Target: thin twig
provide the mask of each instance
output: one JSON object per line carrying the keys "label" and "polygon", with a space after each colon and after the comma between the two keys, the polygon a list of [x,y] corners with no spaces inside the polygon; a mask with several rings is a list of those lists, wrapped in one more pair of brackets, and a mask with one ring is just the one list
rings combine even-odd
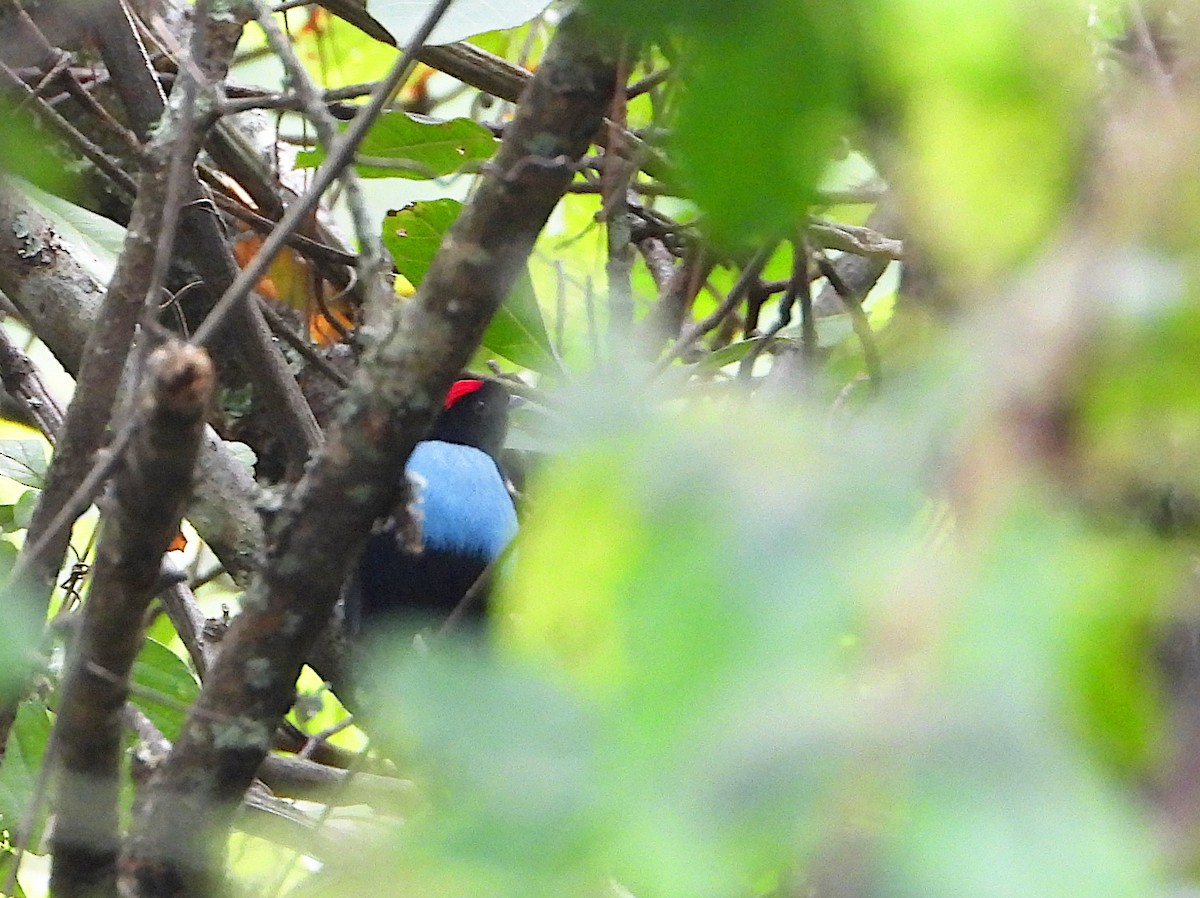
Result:
{"label": "thin twig", "polygon": [[[273,50],[280,60],[306,115],[313,124],[328,153],[338,139],[337,123],[324,104],[321,91],[315,84],[293,50],[291,42],[284,36],[270,10],[262,0],[253,0],[257,13],[257,20]],[[373,242],[378,242],[377,229],[367,213],[364,194],[352,164],[340,168],[340,175],[346,190],[347,205],[361,245],[365,248]],[[364,267],[361,274],[369,276],[367,259],[359,257]]]}
{"label": "thin twig", "polygon": [[692,324],[656,364],[653,373],[657,377],[677,358],[685,352],[701,337],[719,325],[741,301],[749,290],[750,286],[758,277],[779,241],[772,240],[760,248],[743,268],[739,277],[729,292],[713,312],[701,320]]}
{"label": "thin twig", "polygon": [[54,397],[45,386],[36,367],[27,355],[12,342],[6,329],[0,326],[0,379],[5,389],[24,409],[53,446],[63,425],[63,413]]}
{"label": "thin twig", "polygon": [[750,379],[755,362],[764,350],[769,347],[780,331],[791,323],[793,309],[798,298],[801,310],[801,345],[806,368],[815,364],[817,357],[817,336],[812,310],[811,276],[809,271],[807,246],[801,234],[792,241],[793,252],[792,276],[787,281],[784,296],[780,299],[777,319],[751,348],[739,365],[738,380],[745,382]]}
{"label": "thin twig", "polygon": [[308,342],[293,332],[285,319],[272,306],[269,301],[260,299],[259,306],[273,332],[299,354],[316,370],[339,387],[344,388],[349,385],[349,379],[330,365],[327,360],[318,354]]}
{"label": "thin twig", "polygon": [[864,358],[871,386],[878,391],[882,384],[882,366],[879,352],[872,329],[859,297],[845,284],[837,270],[824,254],[818,253],[816,257],[816,265],[842,299],[849,314],[853,328],[863,348]]}
{"label": "thin twig", "polygon": [[[234,306],[246,296],[267,270],[289,234],[298,229],[307,215],[316,207],[327,189],[351,163],[356,149],[386,104],[393,91],[407,78],[416,63],[416,53],[430,32],[423,25],[386,77],[380,83],[371,100],[343,133],[329,145],[325,163],[318,169],[307,191],[292,203],[280,220],[274,232],[265,239],[258,253],[240,273],[218,301],[193,336],[192,343],[203,346],[221,325]],[[363,254],[360,258],[360,272],[370,274],[365,278],[369,294],[376,292],[376,285],[372,282],[382,258],[382,247],[376,249],[377,237],[363,243]],[[438,21],[452,0],[440,0],[425,21]]]}
{"label": "thin twig", "polygon": [[1163,61],[1141,3],[1136,0],[1129,0],[1128,6],[1132,27],[1139,46],[1151,71],[1156,88],[1167,98],[1174,99],[1175,91],[1171,75]]}
{"label": "thin twig", "polygon": [[4,63],[0,61],[0,79],[13,89],[25,93],[40,119],[53,129],[65,143],[94,164],[99,172],[111,183],[115,193],[131,199],[136,193],[136,181],[102,149],[87,137],[42,98],[34,95],[31,89]]}
{"label": "thin twig", "polygon": [[517,537],[513,537],[498,555],[489,562],[442,623],[437,632],[438,637],[444,637],[452,632],[466,615],[471,613],[490,589],[496,572],[512,555],[516,548]]}

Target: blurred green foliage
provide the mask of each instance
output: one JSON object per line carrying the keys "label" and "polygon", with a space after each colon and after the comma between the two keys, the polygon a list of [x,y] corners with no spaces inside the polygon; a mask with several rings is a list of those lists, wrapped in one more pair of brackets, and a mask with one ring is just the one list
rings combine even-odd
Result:
{"label": "blurred green foliage", "polygon": [[1145,540],[1118,540],[1036,491],[1008,503],[976,547],[942,517],[930,524],[925,504],[931,436],[961,424],[956,390],[922,427],[898,408],[877,408],[839,432],[836,453],[809,417],[768,406],[719,405],[686,414],[604,386],[573,394],[569,448],[530,487],[538,502],[522,536],[520,565],[501,598],[496,649],[443,646],[427,657],[402,647],[388,660],[377,746],[429,787],[434,813],[411,823],[388,857],[389,877],[426,894],[447,894],[465,881],[487,895],[601,892],[610,876],[638,896],[751,894],[818,886],[823,875],[860,879],[868,893],[906,895],[1131,894],[1154,890],[1157,860],[1133,800],[1117,776],[1146,771],[1161,726],[1145,630],[1179,564],[1175,554]]}
{"label": "blurred green foliage", "polygon": [[[483,348],[539,376],[549,398],[517,440],[536,451],[517,563],[503,584],[490,639],[436,643],[428,652],[399,641],[374,675],[383,696],[369,729],[375,747],[426,790],[428,810],[344,857],[330,860],[304,889],[318,894],[362,890],[415,894],[700,896],[834,894],[993,896],[1162,894],[1170,869],[1147,794],[1176,787],[1178,690],[1159,662],[1166,632],[1197,623],[1190,581],[1200,410],[1191,372],[1199,330],[1186,261],[1136,253],[1077,281],[1050,265],[1040,302],[1083,310],[1057,357],[1037,354],[1039,320],[1015,338],[991,319],[946,326],[895,300],[893,280],[867,303],[887,378],[881,395],[854,389],[864,370],[862,349],[845,316],[822,319],[820,404],[746,398],[731,373],[763,340],[737,339],[652,376],[609,328],[602,274],[607,249],[590,198],[565,198],[529,264],[538,297],[520,307],[529,328],[520,351],[503,351],[491,332]],[[669,65],[678,80],[630,105],[630,125],[659,130],[664,182],[684,192],[657,205],[741,259],[747,246],[801,229],[819,188],[852,187],[883,170],[904,204],[906,231],[962,309],[975,309],[1056,248],[1055,237],[1070,225],[1123,16],[1116,4],[985,2],[968,9],[938,0],[771,1],[736,8],[713,2],[592,0],[589,11],[630,35],[631,58],[650,71]],[[417,284],[458,207],[442,199],[409,205],[385,219],[384,236],[400,271]],[[1162,177],[1104,200],[1123,210],[1122,233],[1170,233],[1172,252],[1195,253],[1186,227],[1139,219],[1177,187]],[[1026,403],[1058,441],[1037,466],[1021,456]],[[706,315],[740,272],[723,257],[691,312]],[[644,266],[633,267],[637,318],[659,292]],[[826,208],[832,220],[862,225],[869,205]],[[789,278],[789,247],[769,259],[765,277]],[[795,320],[773,347],[800,345]]]}
{"label": "blurred green foliage", "polygon": [[[859,390],[864,352],[845,315],[821,320],[815,387],[733,370],[765,341],[746,335],[656,371],[607,321],[606,246],[594,196],[568,196],[548,225],[529,268],[484,337],[480,360],[498,358],[537,385],[522,448],[534,451],[517,562],[504,580],[487,639],[397,641],[372,676],[381,698],[366,727],[377,753],[419,784],[425,804],[399,823],[375,821],[294,890],[310,894],[739,896],[743,895],[1042,896],[1165,894],[1198,863],[1196,799],[1189,797],[1186,693],[1200,681],[1194,565],[1200,489],[1200,337],[1195,270],[1195,128],[1174,142],[1149,130],[1124,139],[1156,148],[1106,182],[1086,166],[1119,138],[1095,137],[1125,17],[1116,3],[912,0],[714,2],[594,0],[586,8],[627,33],[637,75],[670,65],[676,80],[630,106],[630,125],[649,132],[666,161],[659,180],[682,191],[656,205],[726,250],[691,312],[704,316],[737,278],[745,247],[802,230],[819,188],[846,187],[884,171],[904,206],[906,245],[927,253],[960,315],[951,322],[924,315],[885,284],[867,304],[886,375],[880,390]],[[485,159],[495,142],[481,125],[434,126],[401,115],[397,133],[367,154],[419,161],[411,173],[438,197],[412,195],[413,179],[389,182],[382,235],[400,273],[417,285],[461,207],[460,161]],[[395,54],[338,22],[299,33],[297,42],[328,85],[374,78]],[[140,704],[169,736],[197,685],[183,660],[151,642],[139,663]],[[0,769],[5,827],[40,757],[45,708],[24,707],[17,759]],[[512,59],[537,58],[554,22],[489,34],[483,42]],[[45,464],[41,447],[8,442],[0,454],[0,473],[36,490]],[[1095,240],[1079,271],[1055,262],[1073,228]],[[659,290],[640,262],[631,276],[639,325]],[[0,508],[4,534],[21,529],[31,492]],[[1178,670],[1161,663],[1167,633],[1187,634]],[[840,222],[866,222],[866,203],[823,210]],[[257,842],[238,856],[244,868],[278,859]],[[770,258],[765,277],[791,276],[787,246]],[[488,13],[479,27],[497,27],[492,4],[462,0],[457,11]],[[29,643],[0,639],[0,663]],[[773,349],[800,345],[794,321]]]}

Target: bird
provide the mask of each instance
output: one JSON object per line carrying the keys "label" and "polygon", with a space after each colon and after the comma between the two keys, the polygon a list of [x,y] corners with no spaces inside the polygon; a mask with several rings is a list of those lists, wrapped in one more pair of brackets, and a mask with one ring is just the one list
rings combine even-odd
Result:
{"label": "bird", "polygon": [[[419,542],[406,537],[405,530],[393,515],[370,537],[346,592],[345,621],[351,637],[370,636],[418,616],[434,620],[451,616],[488,567],[502,554],[517,534],[518,522],[513,498],[498,461],[507,432],[510,393],[500,382],[472,378],[458,380],[452,385],[426,439],[416,445],[404,470],[410,481],[410,509],[421,530]],[[486,584],[466,612],[478,617],[487,604]]]}

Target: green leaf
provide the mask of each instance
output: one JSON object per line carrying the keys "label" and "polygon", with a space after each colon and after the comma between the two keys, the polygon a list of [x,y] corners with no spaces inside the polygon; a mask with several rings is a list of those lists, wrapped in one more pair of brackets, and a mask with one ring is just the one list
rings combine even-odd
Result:
{"label": "green leaf", "polygon": [[[9,877],[12,864],[16,861],[16,856],[12,849],[5,849],[0,856],[0,882],[7,882]],[[12,898],[26,898],[26,895],[18,879],[13,878],[14,893]],[[28,851],[25,856],[28,857]]]}
{"label": "green leaf", "polygon": [[0,539],[0,578],[7,578],[18,556],[18,551],[15,545],[11,542],[4,539]]}
{"label": "green leaf", "polygon": [[47,458],[43,441],[32,439],[0,440],[0,474],[26,486],[41,489],[47,466]]}
{"label": "green leaf", "polygon": [[[428,179],[445,176],[458,171],[467,163],[488,159],[495,151],[497,140],[487,128],[467,118],[459,118],[443,122],[404,112],[383,114],[370,129],[358,150],[356,169],[360,175],[367,177],[396,177],[410,179]],[[315,167],[325,159],[324,149],[318,148],[300,152],[297,156],[296,167]]]}
{"label": "green leaf", "polygon": [[[37,699],[21,703],[9,738],[3,762],[0,766],[0,829],[15,831],[33,796],[39,771],[43,762],[51,728],[50,718],[45,704]],[[40,840],[40,826],[31,839],[34,845]]]}
{"label": "green leaf", "polygon": [[175,741],[182,726],[186,710],[198,693],[199,687],[188,665],[177,655],[164,645],[151,639],[146,639],[133,668],[133,682],[138,689],[132,696],[133,701],[168,739]]}
{"label": "green leaf", "polygon": [[788,229],[804,214],[839,133],[846,127],[854,66],[853,14],[831,15],[825,4],[770,0],[740,5],[732,16],[729,4],[711,1],[642,3],[631,0],[595,0],[592,5],[603,15],[625,27],[632,26],[678,46],[687,84],[672,129],[672,148],[692,197],[707,214],[707,225],[718,240],[733,245]]}
{"label": "green leaf", "polygon": [[481,342],[482,348],[505,358],[519,365],[541,373],[561,373],[562,368],[553,350],[533,285],[527,268],[523,268],[508,295],[491,320]]}
{"label": "green leaf", "polygon": [[13,515],[12,526],[16,529],[27,529],[30,525],[40,494],[40,490],[26,489],[13,507]]}
{"label": "green leaf", "polygon": [[695,372],[709,372],[718,370],[728,365],[741,361],[753,349],[764,341],[764,337],[756,337],[750,339],[733,342],[714,351],[701,358],[694,366]]}
{"label": "green leaf", "polygon": [[[537,298],[526,268],[521,272],[505,300],[492,319],[481,341],[483,349],[524,367],[544,373],[561,373],[561,367],[553,350]],[[423,279],[444,235],[453,224],[463,205],[452,198],[412,203],[386,216],[383,225],[383,240],[392,256],[398,271],[416,287]]]}
{"label": "green leaf", "polygon": [[[61,144],[31,117],[25,101],[18,102],[14,95],[0,101],[0,115],[5,123],[0,132],[0,172],[22,176],[53,192],[67,195],[80,192],[79,168],[68,163],[67,153],[61,151]],[[41,245],[39,234],[18,234],[26,249],[30,251],[29,259],[49,248]],[[19,213],[13,220],[18,225],[22,217]]]}
{"label": "green leaf", "polygon": [[450,198],[410,203],[398,211],[391,212],[384,218],[382,238],[393,259],[398,271],[412,283],[414,287],[419,285],[440,245],[443,236],[456,219],[462,207],[459,201]]}
{"label": "green leaf", "polygon": [[5,505],[0,505],[0,533],[14,530],[15,508],[15,504],[7,504]]}

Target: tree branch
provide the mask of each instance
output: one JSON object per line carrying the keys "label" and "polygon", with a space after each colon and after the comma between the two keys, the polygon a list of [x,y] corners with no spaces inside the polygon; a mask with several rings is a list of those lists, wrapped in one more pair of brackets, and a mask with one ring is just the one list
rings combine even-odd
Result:
{"label": "tree branch", "polygon": [[0,327],[0,382],[9,396],[19,403],[24,412],[46,436],[53,445],[63,424],[63,414],[56,400],[46,387],[33,363],[27,355],[12,342],[6,330]]}
{"label": "tree branch", "polygon": [[[54,225],[32,210],[19,193],[0,179],[0,260],[0,289],[12,302],[27,325],[44,342],[70,375],[78,377],[84,344],[101,313],[104,291],[87,269],[76,260],[72,248],[55,233]],[[261,523],[255,505],[258,490],[251,475],[213,431],[208,430],[199,466],[201,484],[188,512],[189,520],[235,578],[245,582],[254,568],[263,543]]]}
{"label": "tree branch", "polygon": [[119,850],[118,799],[121,752],[121,715],[128,693],[128,677],[143,640],[142,621],[159,579],[162,558],[177,530],[188,495],[213,383],[212,367],[204,351],[174,342],[155,351],[148,362],[146,384],[140,395],[136,435],[105,503],[104,522],[90,592],[72,649],[58,709],[55,741],[62,767],[57,793],[51,890],[59,897],[116,895],[116,862]]}
{"label": "tree branch", "polygon": [[[282,356],[259,309],[254,304],[238,303],[231,320],[210,347],[223,383],[236,386],[249,381],[254,387],[255,409],[269,420],[271,426],[260,429],[276,437],[271,442],[286,454],[286,467],[297,472],[321,441],[321,433]],[[102,0],[98,14],[98,38],[111,78],[140,136],[147,137],[165,107],[162,92],[127,6],[120,0]],[[220,224],[200,183],[193,175],[185,191],[180,220],[179,254],[189,261],[202,282],[200,288],[189,293],[183,305],[192,323],[210,314],[216,298],[222,294],[239,273]],[[198,76],[211,85],[225,78],[247,14],[234,3],[222,2],[212,16],[203,16],[207,40],[194,43],[190,57],[181,61],[172,96],[187,92]]]}
{"label": "tree branch", "polygon": [[327,623],[350,564],[358,554],[373,521],[389,512],[400,496],[405,459],[441,405],[441,397],[468,360],[489,319],[510,288],[543,225],[572,177],[572,162],[583,155],[595,135],[614,88],[614,55],[577,12],[563,21],[485,179],[444,242],[418,292],[372,347],[322,450],[294,490],[276,522],[266,570],[254,584],[172,752],[147,791],[125,862],[132,895],[209,895],[219,870],[220,848],[242,796],[269,748],[274,727],[292,700],[295,678],[313,643]]}

